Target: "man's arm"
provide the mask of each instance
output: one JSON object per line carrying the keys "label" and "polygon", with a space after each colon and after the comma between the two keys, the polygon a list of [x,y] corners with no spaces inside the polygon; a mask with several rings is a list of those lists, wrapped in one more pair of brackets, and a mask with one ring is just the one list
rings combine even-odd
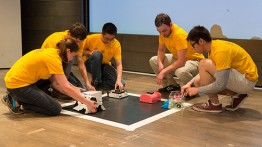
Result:
{"label": "man's arm", "polygon": [[117,76],[117,78],[115,86],[119,86],[120,89],[124,89],[124,87],[121,81],[122,79],[122,73],[123,69],[122,65],[122,61],[120,58],[119,60],[115,60],[116,64]]}
{"label": "man's arm", "polygon": [[165,56],[165,49],[166,49],[165,45],[159,44],[158,49],[158,54],[157,52],[158,58],[158,59],[159,73],[161,70],[163,70],[164,67],[163,64]]}
{"label": "man's arm", "polygon": [[187,51],[188,50],[185,49],[177,51],[177,58],[174,63],[173,63],[167,67],[162,70],[161,72],[164,76],[165,75],[170,72],[176,70],[176,69],[184,66],[186,62],[186,55]]}
{"label": "man's arm", "polygon": [[90,84],[87,74],[86,68],[84,64],[84,62],[82,58],[83,57],[77,56],[78,66],[78,67],[83,78],[85,82],[86,86],[88,90],[95,90],[95,88]]}

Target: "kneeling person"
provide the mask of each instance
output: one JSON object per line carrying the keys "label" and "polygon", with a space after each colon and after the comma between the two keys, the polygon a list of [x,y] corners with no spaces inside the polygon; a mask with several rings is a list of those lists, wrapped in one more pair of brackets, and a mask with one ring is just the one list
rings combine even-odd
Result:
{"label": "kneeling person", "polygon": [[[155,21],[155,25],[159,34],[159,44],[158,49],[157,56],[153,56],[149,61],[150,66],[157,75],[156,80],[156,84],[164,86],[157,91],[161,92],[165,92],[177,90],[180,90],[180,85],[182,86],[191,80],[194,76],[198,74],[198,61],[205,57],[201,54],[196,53],[188,44],[190,44],[186,40],[187,32],[185,31],[177,25],[172,23],[170,18],[167,14],[161,13],[156,16]],[[180,81],[178,84],[173,78],[175,75]],[[171,54],[164,54],[167,48]]]}
{"label": "kneeling person", "polygon": [[[29,52],[22,57],[13,65],[4,78],[8,93],[8,95],[3,97],[2,101],[14,114],[21,113],[20,107],[22,104],[23,108],[31,110],[35,112],[51,116],[55,116],[60,114],[61,110],[61,105],[54,99],[43,91],[37,85],[38,81],[50,79],[52,86],[62,93],[71,97],[78,101],[82,102],[86,105],[90,112],[96,112],[95,102],[85,99],[81,93],[79,88],[75,87],[67,81],[64,71],[68,62],[77,54],[79,47],[76,41],[72,39],[64,39],[57,44],[57,48],[37,49]],[[17,102],[16,104],[15,99]]]}
{"label": "kneeling person", "polygon": [[[242,103],[246,100],[249,92],[253,90],[258,80],[258,73],[257,68],[251,57],[243,48],[236,44],[231,42],[220,40],[212,40],[211,36],[209,32],[205,27],[201,26],[195,26],[189,33],[187,40],[191,42],[192,47],[199,53],[208,53],[208,59],[204,59],[200,61],[199,66],[199,73],[196,77],[181,88],[181,92],[186,93],[191,96],[198,94],[207,94],[209,98],[208,102],[193,105],[193,109],[197,111],[212,112],[222,112],[222,105],[219,101],[218,94],[227,95],[231,96],[231,103],[224,108],[227,110],[232,111],[237,110]],[[195,87],[190,87],[194,84]]]}
{"label": "kneeling person", "polygon": [[[88,59],[83,60],[82,59],[78,60],[78,65],[85,64],[88,73],[90,73],[92,77],[92,82],[96,89],[97,90],[102,89],[109,90],[116,89],[118,86],[120,90],[124,89],[124,83],[122,79],[122,72],[123,68],[122,65],[121,46],[119,42],[115,37],[117,33],[117,29],[115,25],[112,23],[105,23],[102,29],[102,33],[100,34],[96,34],[88,35],[86,38],[83,43],[82,50],[82,54]],[[116,69],[112,66],[110,61],[113,57],[115,60],[116,65]]]}

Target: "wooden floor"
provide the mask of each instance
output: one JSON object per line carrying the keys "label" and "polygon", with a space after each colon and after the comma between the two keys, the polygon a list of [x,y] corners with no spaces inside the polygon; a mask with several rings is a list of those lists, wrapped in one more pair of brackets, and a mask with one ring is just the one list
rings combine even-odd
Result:
{"label": "wooden floor", "polygon": [[[35,146],[41,147],[52,146],[58,147],[59,146],[77,147],[84,146],[126,146],[130,147],[141,146],[145,147],[162,146],[192,146],[196,147],[211,146],[236,147],[243,146],[262,146],[262,91],[257,89],[250,93],[249,99],[242,105],[241,109],[234,112],[223,111],[222,113],[216,114],[204,113],[196,112],[189,108],[170,115],[147,125],[141,127],[133,131],[128,131],[118,128],[83,119],[65,115],[63,114],[56,117],[48,117],[33,113],[28,113],[21,115],[14,115],[9,112],[6,106],[0,104],[0,147],[24,146],[28,147]],[[132,93],[141,94],[149,90],[153,91],[159,88],[155,84],[155,78],[151,76],[123,73],[126,84],[126,90]],[[2,97],[5,93],[5,88],[3,80],[5,74],[8,70],[0,70],[0,96]],[[202,102],[206,101],[206,97],[199,97],[186,101],[189,103]],[[229,102],[228,97],[221,97],[221,102],[225,105]],[[79,77],[78,70],[74,67],[74,73]]]}

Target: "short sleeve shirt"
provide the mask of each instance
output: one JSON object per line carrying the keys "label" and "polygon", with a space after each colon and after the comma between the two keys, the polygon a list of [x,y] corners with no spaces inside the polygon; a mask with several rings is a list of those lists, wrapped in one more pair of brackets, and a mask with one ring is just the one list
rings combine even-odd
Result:
{"label": "short sleeve shirt", "polygon": [[212,41],[211,51],[208,58],[212,60],[215,64],[216,66],[216,70],[222,70],[226,69],[233,68],[240,72],[240,73],[245,74],[247,79],[251,81],[256,81],[258,78],[258,73],[257,68],[254,62],[251,57],[243,48],[236,44],[231,42],[220,40],[216,40]]}
{"label": "short sleeve shirt", "polygon": [[64,74],[63,68],[62,65],[62,61],[60,57],[58,51],[59,53],[58,49],[50,48],[46,48],[48,49],[39,49],[33,50],[29,52],[23,56],[18,60],[16,62],[7,73],[4,79],[5,81],[6,87],[11,89],[23,87],[30,85],[35,83],[41,79],[48,79],[54,74]]}
{"label": "short sleeve shirt", "polygon": [[[102,63],[106,64],[110,64],[110,60],[113,58],[116,60],[118,60],[122,59],[121,52],[121,46],[118,40],[116,39],[112,40],[111,42],[107,44],[103,43],[102,38],[102,34],[91,34],[93,35],[88,35],[84,41],[83,42],[83,46],[81,47],[78,55],[83,55],[84,50],[94,51],[96,50],[101,52],[103,56],[103,58]],[[87,59],[87,58],[88,57],[84,58]]]}
{"label": "short sleeve shirt", "polygon": [[204,56],[203,55],[198,53],[194,50],[192,48],[188,41],[186,40],[187,36],[188,35],[186,31],[185,31],[177,25],[175,24],[174,23],[171,29],[172,29],[172,33],[167,37],[165,37],[161,35],[159,35],[159,44],[163,45],[171,52],[176,59],[177,57],[177,51],[186,49],[187,51],[187,52],[186,56],[187,60],[199,60],[204,58]]}

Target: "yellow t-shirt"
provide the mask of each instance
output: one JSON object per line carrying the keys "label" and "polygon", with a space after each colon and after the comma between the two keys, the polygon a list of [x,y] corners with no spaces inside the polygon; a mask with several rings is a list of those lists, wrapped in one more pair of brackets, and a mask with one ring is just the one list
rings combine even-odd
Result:
{"label": "yellow t-shirt", "polygon": [[54,74],[64,74],[63,68],[62,65],[62,61],[60,57],[58,51],[59,53],[58,49],[50,48],[46,48],[48,49],[38,49],[30,51],[18,60],[16,62],[7,73],[4,79],[7,88],[12,89],[23,87],[36,83],[38,80],[43,79],[48,79]]}
{"label": "yellow t-shirt", "polygon": [[[64,32],[56,32],[47,37],[43,44],[42,43],[41,49],[48,48],[57,48],[57,46],[56,46],[58,42],[59,42],[67,37],[69,30],[65,30]],[[81,46],[82,46],[82,42],[78,45]],[[82,56],[81,54],[80,57]]]}
{"label": "yellow t-shirt", "polygon": [[185,49],[187,49],[187,53],[186,56],[187,60],[199,60],[204,58],[204,56],[203,55],[198,53],[194,50],[192,48],[190,44],[186,39],[188,34],[187,33],[186,31],[185,31],[181,28],[175,24],[174,23],[171,29],[172,29],[172,33],[167,37],[165,37],[161,35],[159,35],[159,44],[164,45],[165,45],[168,50],[172,53],[175,58],[177,58],[177,51]]}
{"label": "yellow t-shirt", "polygon": [[[91,34],[93,35],[88,35],[84,41],[83,40],[83,45],[80,49],[78,53],[78,56],[82,56],[84,50],[88,50],[92,51],[96,50],[100,51],[103,55],[103,58],[102,63],[105,64],[110,64],[110,61],[113,57],[117,60],[122,59],[121,54],[121,46],[118,40],[116,39],[107,44],[103,43],[102,38],[102,34]],[[83,59],[85,60],[88,58],[86,57]]]}
{"label": "yellow t-shirt", "polygon": [[41,49],[48,48],[56,48],[56,44],[65,38],[68,34],[68,30],[63,31],[65,32],[56,32],[47,37],[41,47]]}
{"label": "yellow t-shirt", "polygon": [[245,74],[247,79],[251,81],[256,81],[258,78],[258,73],[257,68],[251,57],[243,48],[236,44],[231,42],[219,40],[213,40],[212,43],[211,47],[211,51],[208,58],[212,60],[214,62],[216,66],[216,70],[221,70],[226,69],[233,68],[240,72],[240,73]]}

